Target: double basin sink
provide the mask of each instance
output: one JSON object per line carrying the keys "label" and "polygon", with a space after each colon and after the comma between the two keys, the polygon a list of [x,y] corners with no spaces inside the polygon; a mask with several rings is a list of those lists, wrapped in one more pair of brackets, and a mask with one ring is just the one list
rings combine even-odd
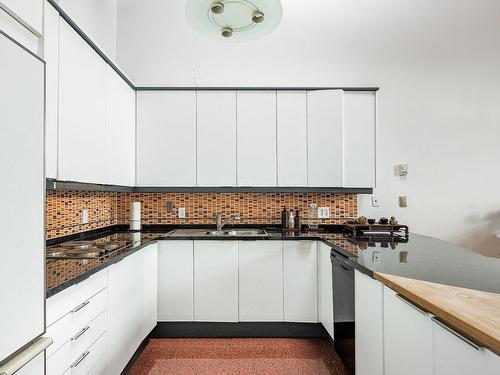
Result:
{"label": "double basin sink", "polygon": [[167,234],[171,237],[233,237],[264,237],[269,235],[266,231],[261,229],[245,228],[234,228],[229,229],[218,230],[196,229],[177,229]]}

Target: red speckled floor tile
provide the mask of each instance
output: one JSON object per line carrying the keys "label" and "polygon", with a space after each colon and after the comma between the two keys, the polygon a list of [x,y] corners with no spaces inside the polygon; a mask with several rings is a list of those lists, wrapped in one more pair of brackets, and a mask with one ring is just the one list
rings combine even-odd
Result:
{"label": "red speckled floor tile", "polygon": [[255,339],[238,338],[234,339],[152,339],[136,361],[129,373],[133,375],[161,375],[165,374],[174,375],[245,375],[255,374],[278,375],[343,375],[347,374],[341,362],[332,347],[326,340],[318,339]]}

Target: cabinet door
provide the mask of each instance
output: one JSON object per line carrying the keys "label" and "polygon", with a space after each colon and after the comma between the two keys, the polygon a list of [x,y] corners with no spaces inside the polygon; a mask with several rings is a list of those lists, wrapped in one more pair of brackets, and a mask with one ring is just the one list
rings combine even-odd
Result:
{"label": "cabinet door", "polygon": [[272,91],[245,91],[237,93],[237,180],[238,186],[276,186],[276,92]]}
{"label": "cabinet door", "polygon": [[44,375],[45,373],[45,352],[41,352],[35,357],[31,360],[25,365],[16,372],[14,373],[17,375]]}
{"label": "cabinet door", "polygon": [[42,0],[2,0],[0,3],[0,8],[4,9],[18,20],[22,24],[36,35],[42,35],[43,31],[43,4]]}
{"label": "cabinet door", "polygon": [[107,87],[107,96],[106,137],[106,152],[105,156],[106,172],[106,183],[114,185],[120,185],[131,186],[135,185],[135,92],[108,64],[106,77]]}
{"label": "cabinet door", "polygon": [[311,241],[283,241],[283,248],[284,270],[284,320],[288,322],[318,322],[318,314],[317,305],[318,297],[317,250],[316,243]]}
{"label": "cabinet door", "polygon": [[284,91],[277,91],[277,158],[278,186],[307,186],[307,100],[305,91],[298,92]]}
{"label": "cabinet door", "polygon": [[156,243],[146,247],[146,248],[142,250],[144,259],[143,263],[144,267],[143,271],[144,273],[144,286],[143,293],[144,297],[143,322],[143,337],[146,337],[153,329],[156,325],[158,320],[157,314],[158,298],[157,292],[158,286],[158,256],[157,245]]}
{"label": "cabinet door", "polygon": [[137,93],[137,185],[142,186],[196,186],[196,93],[192,91],[174,91],[168,92],[142,91]]}
{"label": "cabinet door", "polygon": [[375,92],[344,92],[344,187],[375,187]]}
{"label": "cabinet door", "polygon": [[143,308],[144,304],[143,299],[144,286],[143,263],[143,252],[139,251],[125,258],[119,262],[109,267],[108,272],[108,338],[109,342],[108,349],[109,370],[111,374],[119,374],[123,370],[143,339]]}
{"label": "cabinet door", "polygon": [[384,340],[383,323],[384,317],[383,313],[384,291],[383,284],[358,271],[355,271],[355,348],[356,375],[384,375]]}
{"label": "cabinet door", "polygon": [[318,281],[319,295],[319,307],[318,312],[319,320],[333,340],[334,337],[333,298],[332,266],[330,257],[331,249],[329,246],[318,242],[318,275],[319,283]]}
{"label": "cabinet door", "polygon": [[44,275],[45,262],[44,245],[44,198],[45,194],[43,168],[43,155],[44,77],[44,64],[0,33],[0,88],[1,118],[0,129],[0,169],[2,173],[0,189],[0,206],[3,213],[0,217],[0,226],[5,236],[2,241],[0,268],[0,274],[3,280],[0,284],[0,353],[0,362],[14,352],[44,332],[44,304],[45,298]]}
{"label": "cabinet door", "polygon": [[158,321],[193,321],[193,241],[160,241],[158,247]]}
{"label": "cabinet door", "polygon": [[308,160],[308,186],[313,187],[341,187],[343,184],[343,117],[342,90],[318,90],[307,92]]}
{"label": "cabinet door", "polygon": [[282,256],[282,245],[281,241],[239,241],[239,251],[239,321],[283,321],[283,279]]}
{"label": "cabinet door", "polygon": [[236,186],[236,91],[199,91],[197,94],[197,186]]}
{"label": "cabinet door", "polygon": [[447,327],[446,328],[433,321],[434,349],[434,375],[467,375],[471,374],[484,375],[495,375],[499,373],[500,369],[500,357],[489,351],[469,343],[467,339],[461,339],[462,336]]}
{"label": "cabinet door", "polygon": [[194,321],[238,322],[238,241],[194,241]]}
{"label": "cabinet door", "polygon": [[105,155],[106,83],[106,63],[62,18],[60,22],[59,79],[59,172],[58,179],[63,180],[96,183],[106,183]]}
{"label": "cabinet door", "polygon": [[58,121],[59,61],[59,13],[45,0],[44,27],[44,59],[46,63],[46,77],[45,90],[46,94],[45,129],[45,170],[46,178],[50,178],[57,179]]}
{"label": "cabinet door", "polygon": [[384,351],[385,375],[398,375],[403,374],[408,375],[433,374],[433,351],[432,322],[430,316],[418,309],[408,301],[402,299],[391,289],[384,287]]}

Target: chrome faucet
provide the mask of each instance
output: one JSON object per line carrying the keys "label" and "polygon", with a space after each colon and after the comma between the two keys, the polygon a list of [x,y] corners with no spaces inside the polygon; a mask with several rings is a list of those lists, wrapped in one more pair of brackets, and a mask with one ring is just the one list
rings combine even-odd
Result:
{"label": "chrome faucet", "polygon": [[222,219],[222,214],[220,213],[216,213],[214,216],[214,218],[216,222],[217,231],[221,231],[224,226],[229,222],[233,220],[238,221],[242,220],[240,219],[242,218],[238,215],[232,216],[225,220]]}

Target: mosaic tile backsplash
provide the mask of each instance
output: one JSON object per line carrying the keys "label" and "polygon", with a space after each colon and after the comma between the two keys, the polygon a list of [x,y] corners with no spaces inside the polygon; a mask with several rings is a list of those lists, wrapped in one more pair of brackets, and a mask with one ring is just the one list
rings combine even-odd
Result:
{"label": "mosaic tile backsplash", "polygon": [[[320,207],[330,207],[330,219],[318,219],[318,224],[342,224],[346,219],[357,217],[357,194],[282,193],[124,193],[102,192],[48,191],[46,198],[46,238],[54,238],[117,224],[128,224],[131,201],[138,201],[142,202],[141,215],[143,224],[214,224],[213,214],[220,212],[224,218],[236,215],[241,217],[240,224],[279,224],[281,220],[281,211],[283,206],[300,210],[302,222],[305,223],[307,215],[307,207],[314,202]],[[180,206],[186,208],[186,219],[177,219],[177,210]],[[82,224],[82,210],[89,210],[89,224]],[[167,202],[171,202],[173,207],[172,212],[167,212]]]}

